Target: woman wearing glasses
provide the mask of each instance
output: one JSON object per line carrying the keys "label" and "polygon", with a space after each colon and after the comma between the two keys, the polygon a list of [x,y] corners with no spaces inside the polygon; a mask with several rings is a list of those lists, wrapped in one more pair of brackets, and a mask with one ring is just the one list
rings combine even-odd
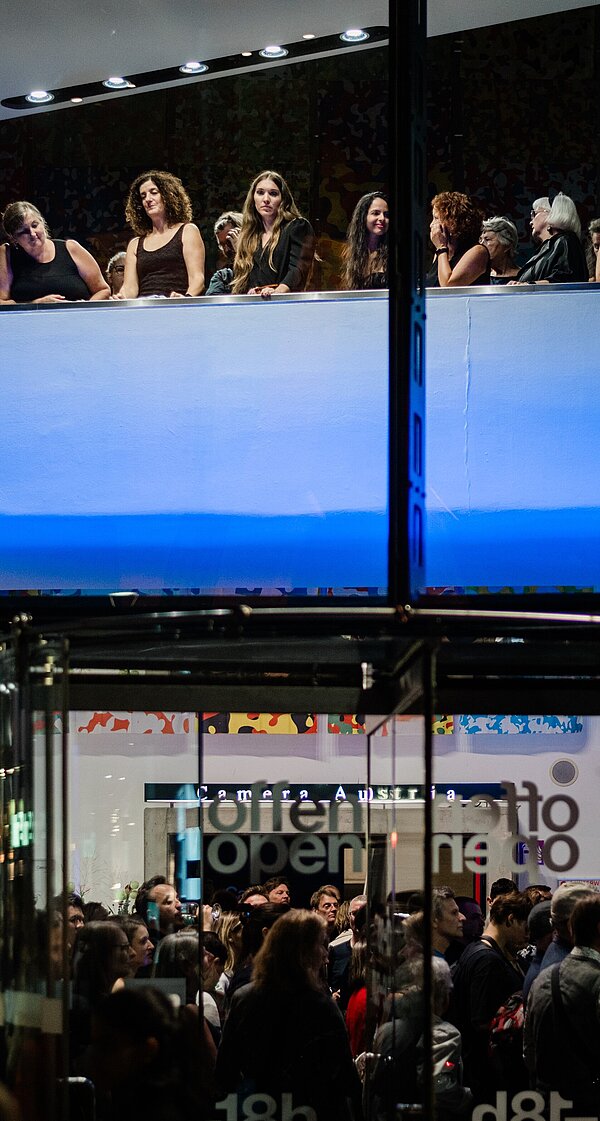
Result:
{"label": "woman wearing glasses", "polygon": [[581,225],[573,199],[561,193],[556,196],[546,217],[548,236],[534,255],[521,270],[516,280],[510,283],[524,284],[539,283],[567,283],[588,281],[588,272],[586,260],[581,240]]}

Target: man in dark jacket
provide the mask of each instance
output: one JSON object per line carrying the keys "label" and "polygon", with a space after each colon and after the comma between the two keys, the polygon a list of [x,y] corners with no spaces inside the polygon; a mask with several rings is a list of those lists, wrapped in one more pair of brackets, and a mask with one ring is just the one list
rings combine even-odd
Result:
{"label": "man in dark jacket", "polygon": [[448,1017],[462,1033],[465,1084],[470,1086],[478,1102],[493,1101],[495,1093],[494,1074],[488,1055],[488,1030],[490,1022],[501,1005],[514,993],[522,988],[523,978],[516,961],[516,954],[528,943],[527,920],[532,905],[524,893],[515,892],[495,898],[490,909],[490,917],[481,939],[467,946],[456,967],[453,997]]}
{"label": "man in dark jacket", "polygon": [[564,1109],[582,1116],[598,1117],[600,1113],[600,894],[594,893],[576,903],[570,920],[575,946],[564,960],[541,973],[532,986],[525,1021],[525,1060],[537,1090],[545,1094],[556,1091],[569,1100]]}

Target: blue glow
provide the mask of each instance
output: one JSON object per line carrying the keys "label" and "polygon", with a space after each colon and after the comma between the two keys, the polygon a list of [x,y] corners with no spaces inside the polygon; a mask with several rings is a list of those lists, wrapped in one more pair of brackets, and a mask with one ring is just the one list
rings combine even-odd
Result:
{"label": "blue glow", "polygon": [[554,591],[559,589],[600,591],[600,410],[597,405],[600,367],[593,327],[599,308],[597,286],[580,285],[576,290],[558,287],[484,295],[467,292],[441,293],[427,300],[427,501],[426,586],[469,593],[487,590]]}
{"label": "blue glow", "polygon": [[151,302],[147,304],[1,310],[0,343],[12,359],[1,380],[6,424],[0,454],[0,588],[95,591],[193,589],[209,594],[236,593],[236,589],[377,588],[387,588],[387,300],[376,297],[333,301]]}

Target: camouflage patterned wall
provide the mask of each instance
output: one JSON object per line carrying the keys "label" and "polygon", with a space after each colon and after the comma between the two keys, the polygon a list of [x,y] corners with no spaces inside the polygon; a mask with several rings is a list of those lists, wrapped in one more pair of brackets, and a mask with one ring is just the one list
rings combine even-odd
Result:
{"label": "camouflage patterned wall", "polygon": [[[363,192],[385,185],[387,142],[387,49],[375,48],[250,74],[203,82],[0,122],[0,207],[19,196],[32,199],[47,214],[56,236],[72,235],[90,246],[102,263],[128,240],[122,206],[129,181],[141,170],[152,165],[167,167],[180,175],[192,194],[196,219],[207,240],[209,274],[216,264],[210,226],[222,208],[241,205],[248,182],[261,167],[275,166],[289,179],[299,205],[317,228],[323,262],[314,286],[335,287],[341,243],[353,206]],[[597,112],[600,90],[600,7],[594,7],[429,40],[429,191],[463,188],[479,198],[488,213],[503,213],[515,218],[527,253],[529,208],[533,197],[563,189],[576,200],[584,223],[600,212]]]}
{"label": "camouflage patterned wall", "polygon": [[71,235],[89,245],[103,264],[115,249],[124,247],[130,235],[125,226],[123,208],[128,185],[138,172],[157,165],[178,173],[191,193],[196,219],[207,242],[209,271],[216,266],[211,224],[223,209],[240,208],[251,180],[261,168],[276,168],[287,178],[300,208],[318,228],[327,287],[334,281],[336,249],[341,244],[353,206],[362,193],[386,183],[386,149],[387,49],[375,48],[321,60],[95,103],[0,123],[0,208],[14,198],[29,198],[45,213],[56,236]]}
{"label": "camouflage patterned wall", "polygon": [[430,40],[428,97],[429,129],[429,192],[461,188],[478,198],[487,215],[505,214],[515,221],[522,239],[525,257],[530,254],[529,212],[533,199],[563,191],[575,199],[583,225],[600,214],[600,158],[597,114],[600,91],[600,8],[596,6],[529,20],[519,21]]}

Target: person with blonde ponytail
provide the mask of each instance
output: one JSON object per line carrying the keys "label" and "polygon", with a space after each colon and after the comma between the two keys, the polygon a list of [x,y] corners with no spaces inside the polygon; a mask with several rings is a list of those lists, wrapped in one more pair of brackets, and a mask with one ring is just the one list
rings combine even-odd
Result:
{"label": "person with blonde ponytail", "polygon": [[257,175],[251,184],[243,208],[243,220],[237,243],[232,294],[260,295],[269,299],[272,295],[304,290],[308,282],[315,249],[314,233],[309,222],[301,216],[286,182],[280,174],[274,171],[266,170]]}

